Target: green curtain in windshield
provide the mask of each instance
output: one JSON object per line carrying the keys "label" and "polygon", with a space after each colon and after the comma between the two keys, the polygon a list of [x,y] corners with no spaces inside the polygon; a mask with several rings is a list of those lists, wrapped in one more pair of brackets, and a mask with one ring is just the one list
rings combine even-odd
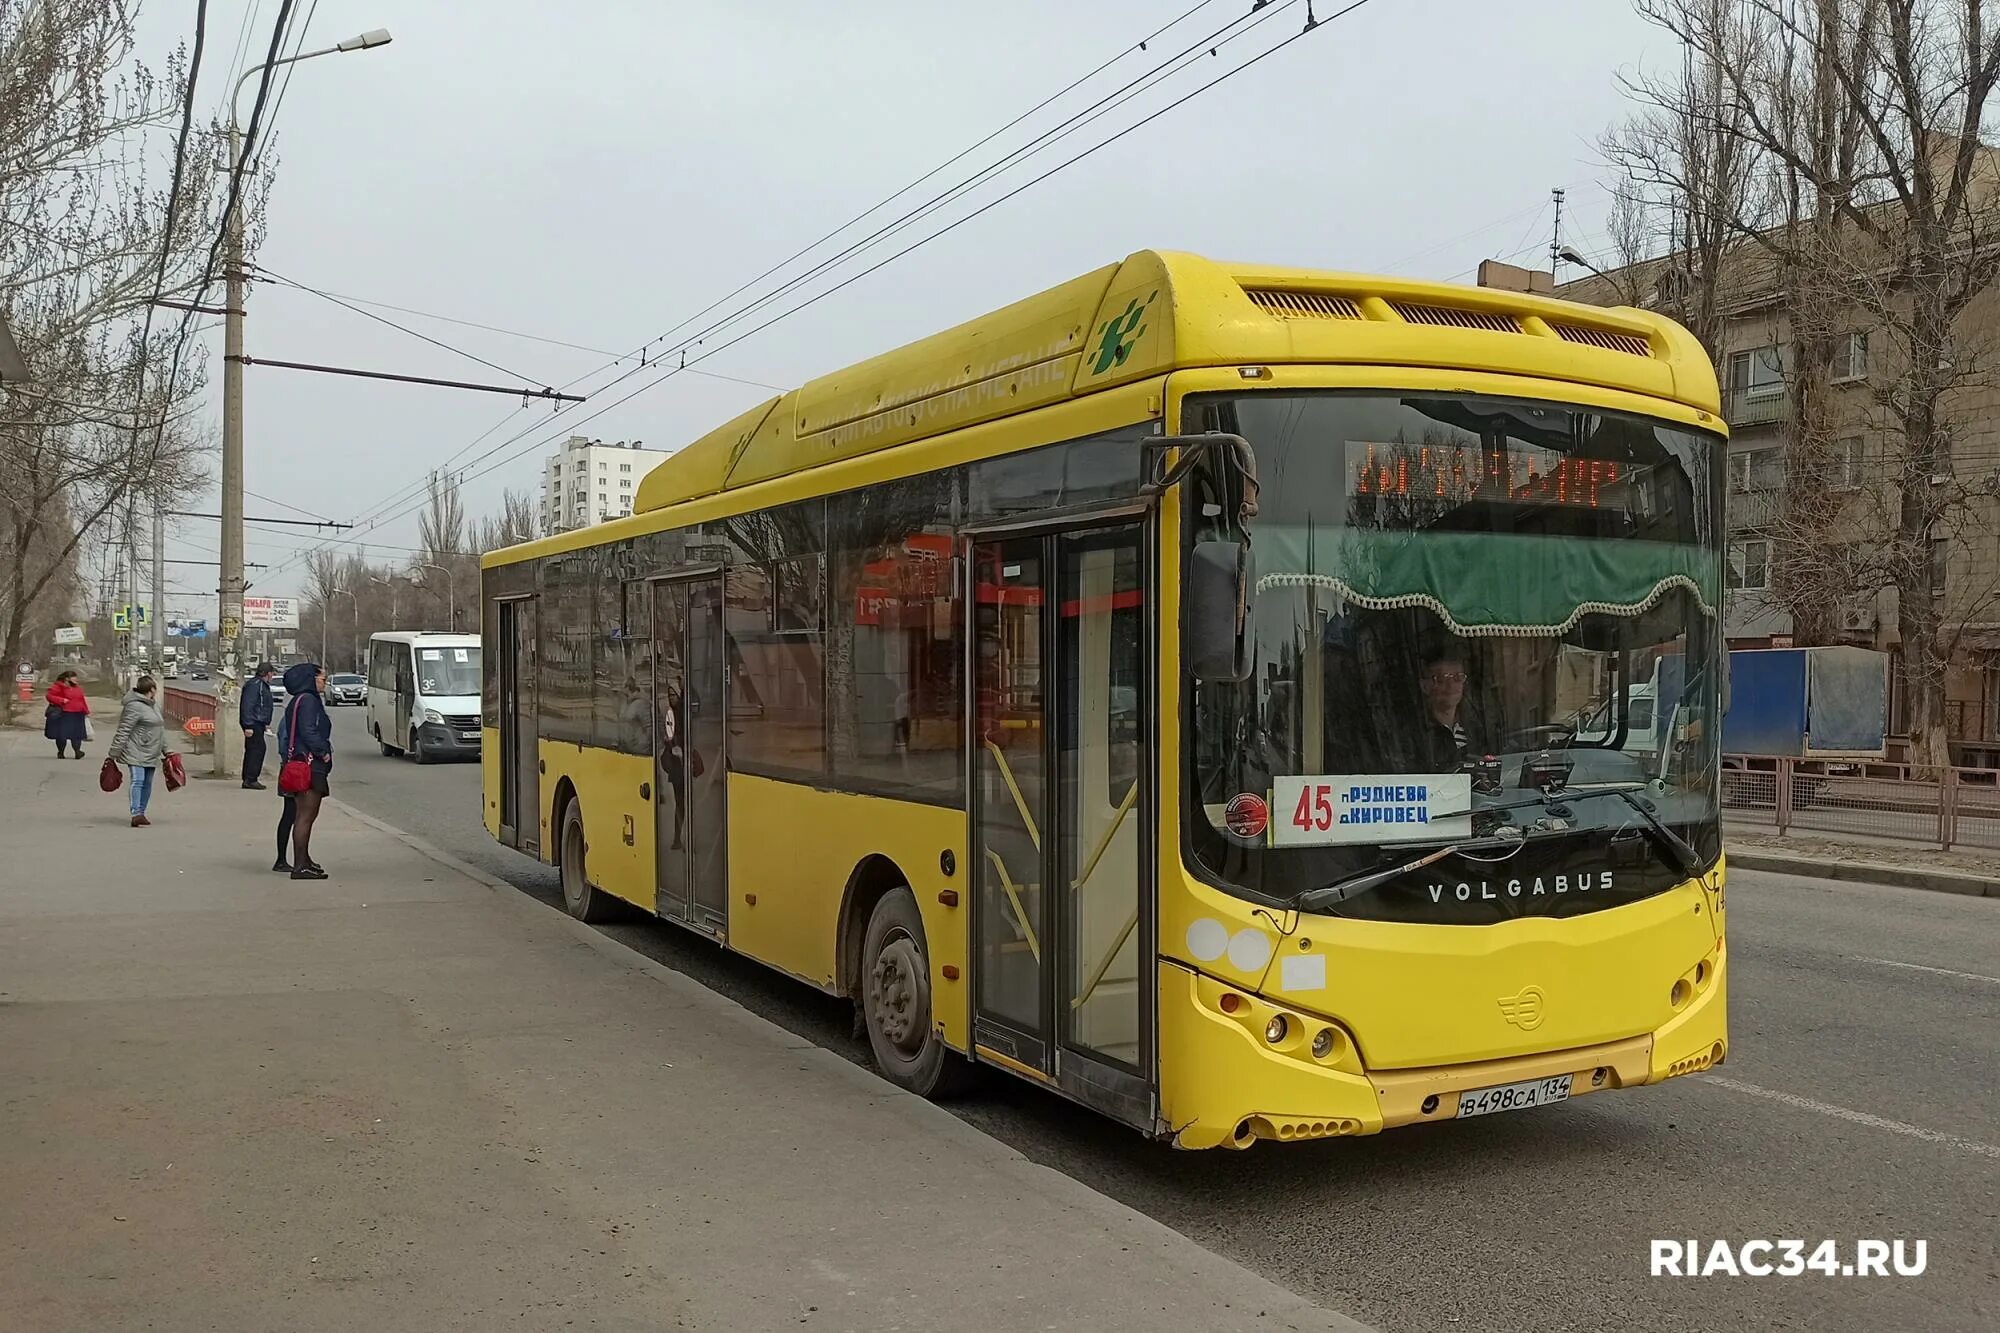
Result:
{"label": "green curtain in windshield", "polygon": [[1369,610],[1428,607],[1461,636],[1559,636],[1589,613],[1628,617],[1643,613],[1677,588],[1691,594],[1702,615],[1713,617],[1719,600],[1719,568],[1715,553],[1693,545],[1541,535],[1438,531],[1317,532],[1304,528],[1258,529],[1254,545],[1259,592],[1289,586],[1325,588]]}

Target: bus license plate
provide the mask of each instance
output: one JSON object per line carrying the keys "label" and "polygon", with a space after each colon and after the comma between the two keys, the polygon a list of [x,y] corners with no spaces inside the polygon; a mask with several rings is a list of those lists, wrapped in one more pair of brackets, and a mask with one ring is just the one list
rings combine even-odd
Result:
{"label": "bus license plate", "polygon": [[1570,1095],[1572,1075],[1562,1076],[1533,1080],[1466,1091],[1460,1094],[1457,1113],[1458,1118],[1533,1108],[1563,1101]]}

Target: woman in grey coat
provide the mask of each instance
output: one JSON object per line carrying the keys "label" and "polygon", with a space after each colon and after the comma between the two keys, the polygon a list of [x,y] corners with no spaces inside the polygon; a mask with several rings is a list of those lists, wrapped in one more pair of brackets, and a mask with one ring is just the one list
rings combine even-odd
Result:
{"label": "woman in grey coat", "polygon": [[129,769],[131,826],[147,827],[150,823],[145,813],[165,751],[165,724],[156,704],[156,684],[152,676],[142,673],[131,692],[125,696],[117,729],[108,753],[111,759],[125,764]]}

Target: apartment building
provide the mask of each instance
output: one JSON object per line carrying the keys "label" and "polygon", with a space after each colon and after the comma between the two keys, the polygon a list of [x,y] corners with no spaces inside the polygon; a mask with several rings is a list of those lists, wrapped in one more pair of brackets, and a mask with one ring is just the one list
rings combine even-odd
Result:
{"label": "apartment building", "polygon": [[645,449],[640,441],[607,442],[582,436],[572,436],[555,450],[546,463],[542,491],[542,521],[547,534],[571,530],[632,513],[639,481],[669,456],[665,451]]}

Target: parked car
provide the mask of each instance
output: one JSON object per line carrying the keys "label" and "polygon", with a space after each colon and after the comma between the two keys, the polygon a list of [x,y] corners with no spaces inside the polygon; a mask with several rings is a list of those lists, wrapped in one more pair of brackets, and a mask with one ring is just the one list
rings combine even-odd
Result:
{"label": "parked car", "polygon": [[329,676],[326,703],[330,706],[347,704],[364,705],[367,701],[367,682],[365,677],[354,673],[337,673]]}
{"label": "parked car", "polygon": [[191,666],[189,674],[192,680],[206,681],[210,679],[210,671],[207,663],[196,663]]}

